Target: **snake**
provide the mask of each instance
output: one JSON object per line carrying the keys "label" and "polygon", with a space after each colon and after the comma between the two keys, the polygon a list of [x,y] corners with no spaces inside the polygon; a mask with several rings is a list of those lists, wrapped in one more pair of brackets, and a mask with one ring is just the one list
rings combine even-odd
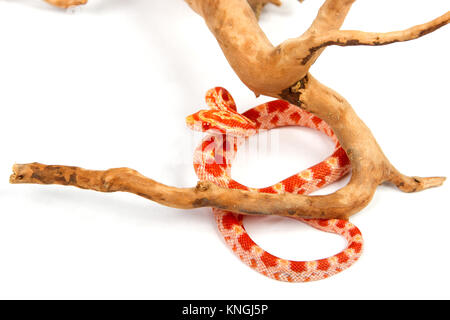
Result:
{"label": "snake", "polygon": [[[216,87],[206,92],[206,103],[210,109],[203,109],[187,117],[186,124],[190,129],[207,133],[194,152],[194,169],[200,181],[208,181],[224,188],[244,190],[251,192],[277,194],[290,193],[307,195],[338,180],[351,171],[351,163],[337,137],[327,123],[315,115],[284,100],[274,100],[254,107],[241,114],[237,112],[236,104],[230,93],[222,87]],[[340,235],[347,241],[346,247],[340,252],[327,258],[309,261],[296,261],[280,258],[266,251],[253,241],[244,227],[244,215],[234,211],[212,208],[218,228],[226,243],[239,258],[244,263],[258,272],[272,279],[288,282],[306,282],[324,279],[343,271],[355,263],[361,255],[363,247],[363,239],[360,230],[348,220],[338,219],[312,219],[296,217],[288,217],[302,222],[319,230]],[[335,145],[333,154],[321,162],[268,187],[262,188],[250,188],[231,178],[231,166],[239,146],[248,138],[263,131],[286,126],[300,126],[317,130],[327,135]]]}

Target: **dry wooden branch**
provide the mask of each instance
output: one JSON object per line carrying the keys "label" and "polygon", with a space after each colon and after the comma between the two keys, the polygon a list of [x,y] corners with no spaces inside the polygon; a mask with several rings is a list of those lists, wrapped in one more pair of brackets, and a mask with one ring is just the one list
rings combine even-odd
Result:
{"label": "dry wooden branch", "polygon": [[[10,183],[28,183],[69,185],[104,192],[124,191],[133,193],[168,206],[179,208],[216,207],[246,214],[270,214],[311,218],[346,218],[359,211],[369,203],[378,185],[384,182],[391,182],[404,192],[414,192],[441,185],[446,178],[440,177],[421,178],[404,176],[389,162],[370,131],[343,97],[315,79],[309,72],[311,66],[327,46],[380,45],[415,39],[432,32],[450,22],[450,11],[427,23],[401,31],[385,33],[369,33],[358,31],[339,31],[355,0],[326,0],[309,29],[300,37],[288,40],[277,46],[273,46],[259,26],[255,15],[268,1],[277,5],[280,1],[260,0],[186,0],[190,7],[202,17],[217,40],[230,64],[240,78],[253,92],[283,99],[312,113],[324,120],[334,131],[352,164],[352,177],[348,185],[332,194],[323,196],[309,196],[289,194],[277,195],[221,188],[208,182],[200,181],[195,188],[182,188],[170,187],[147,178],[132,169],[123,168],[100,171],[85,170],[77,167],[49,166],[35,163],[14,166]],[[49,1],[64,6],[63,1]]]}
{"label": "dry wooden branch", "polygon": [[[188,1],[193,9],[203,17],[207,25],[217,40],[228,61],[245,85],[258,95],[266,95],[280,98],[280,93],[294,84],[307,75],[309,69],[327,46],[340,43],[325,43],[330,39],[336,40],[336,33],[342,25],[352,5],[355,0],[327,0],[320,9],[319,13],[307,31],[298,38],[289,39],[277,46],[272,45],[258,24],[251,8],[245,0],[193,0]],[[417,36],[422,36],[443,26],[448,23],[448,12],[441,17],[426,24],[421,28],[413,27],[412,30],[418,30]],[[407,29],[405,34],[400,32],[394,33],[404,39],[414,33]]]}
{"label": "dry wooden branch", "polygon": [[[282,44],[285,54],[294,56],[302,65],[306,65],[316,53],[319,50],[331,45],[344,46],[366,45],[373,46],[377,46],[413,40],[423,36],[434,31],[450,22],[450,11],[443,15],[429,22],[409,28],[405,30],[383,33],[366,32],[350,30],[333,30],[319,35],[313,34],[294,40]],[[298,45],[301,47],[305,45],[309,47],[309,54],[305,57],[302,49],[298,50]],[[295,53],[297,49],[299,54]]]}
{"label": "dry wooden branch", "polygon": [[68,8],[72,6],[76,6],[86,4],[88,0],[44,0],[47,2],[52,5],[62,8]]}
{"label": "dry wooden branch", "polygon": [[281,5],[281,1],[279,0],[248,0],[248,2],[254,12],[256,17],[259,18],[261,12],[263,8],[266,4],[271,3],[277,6],[279,6]]}
{"label": "dry wooden branch", "polygon": [[[190,209],[202,207],[214,207],[250,215],[275,215],[314,218],[338,218],[346,219],[367,205],[371,198],[375,186],[357,193],[362,197],[351,199],[343,193],[337,193],[330,196],[311,196],[297,195],[288,193],[279,195],[221,188],[212,183],[204,181],[198,183],[196,187],[190,188],[179,188],[167,186],[145,177],[133,169],[125,168],[117,168],[104,171],[86,170],[78,167],[60,166],[50,166],[37,163],[17,164],[13,166],[13,173],[10,178],[10,182],[14,184],[30,183],[37,184],[53,184],[70,186],[103,192],[115,192],[119,191],[132,193],[167,206],[182,209]],[[435,181],[426,178],[427,187],[438,185],[442,183],[440,178]],[[414,182],[409,186],[412,188],[423,189],[424,185],[419,182]]]}

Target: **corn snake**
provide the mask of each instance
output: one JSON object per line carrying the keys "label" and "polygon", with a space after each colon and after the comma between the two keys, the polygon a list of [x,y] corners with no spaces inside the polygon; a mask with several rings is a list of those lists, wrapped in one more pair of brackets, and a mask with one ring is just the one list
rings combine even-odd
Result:
{"label": "corn snake", "polygon": [[[348,157],[330,127],[318,117],[283,100],[276,100],[262,104],[239,115],[232,97],[225,88],[215,87],[206,93],[206,102],[210,109],[200,111],[186,118],[186,123],[191,129],[209,133],[194,153],[194,169],[200,180],[210,181],[222,187],[265,193],[287,193],[308,194],[339,179],[348,173],[351,167]],[[246,137],[252,136],[262,130],[268,130],[285,126],[301,126],[315,129],[329,136],[335,144],[335,149],[332,155],[325,160],[282,181],[269,187],[256,189],[244,186],[231,178],[231,164],[238,147]],[[217,225],[227,244],[243,262],[263,275],[277,280],[291,282],[304,282],[323,279],[338,273],[349,267],[358,260],[362,252],[363,242],[362,236],[358,228],[348,221],[337,219],[326,220],[295,218],[317,229],[341,235],[347,240],[347,247],[339,253],[327,258],[313,261],[292,261],[276,257],[258,246],[249,236],[243,225],[243,215],[229,211],[213,208]]]}

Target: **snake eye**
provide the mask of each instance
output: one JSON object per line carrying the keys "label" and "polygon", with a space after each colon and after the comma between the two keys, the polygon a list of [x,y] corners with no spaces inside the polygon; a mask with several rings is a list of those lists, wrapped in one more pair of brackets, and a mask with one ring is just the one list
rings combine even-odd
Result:
{"label": "snake eye", "polygon": [[211,128],[211,124],[207,122],[202,122],[202,131],[206,131],[210,129]]}

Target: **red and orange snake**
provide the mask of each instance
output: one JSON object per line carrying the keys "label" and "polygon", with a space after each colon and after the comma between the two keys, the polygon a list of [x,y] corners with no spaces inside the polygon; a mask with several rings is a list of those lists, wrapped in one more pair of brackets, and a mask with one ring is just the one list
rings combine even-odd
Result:
{"label": "red and orange snake", "polygon": [[[316,116],[282,100],[277,100],[262,104],[239,115],[233,97],[223,88],[217,87],[206,92],[206,101],[210,109],[197,112],[186,119],[187,125],[192,129],[210,133],[194,152],[194,168],[200,180],[210,181],[222,187],[266,193],[287,193],[308,194],[339,179],[349,172],[351,168],[349,160],[336,137],[328,125]],[[332,155],[325,160],[282,181],[269,187],[259,189],[246,187],[231,178],[231,165],[241,140],[255,134],[260,130],[268,130],[285,126],[301,126],[315,129],[328,135],[336,145]],[[294,218],[320,230],[341,235],[347,240],[347,246],[342,252],[327,258],[313,261],[292,261],[276,257],[260,247],[250,238],[243,225],[243,215],[229,211],[213,209],[218,227],[226,242],[240,259],[247,265],[266,276],[278,280],[292,282],[304,282],[323,279],[338,273],[354,264],[362,253],[363,241],[362,236],[358,228],[348,221],[337,219],[326,220]]]}

